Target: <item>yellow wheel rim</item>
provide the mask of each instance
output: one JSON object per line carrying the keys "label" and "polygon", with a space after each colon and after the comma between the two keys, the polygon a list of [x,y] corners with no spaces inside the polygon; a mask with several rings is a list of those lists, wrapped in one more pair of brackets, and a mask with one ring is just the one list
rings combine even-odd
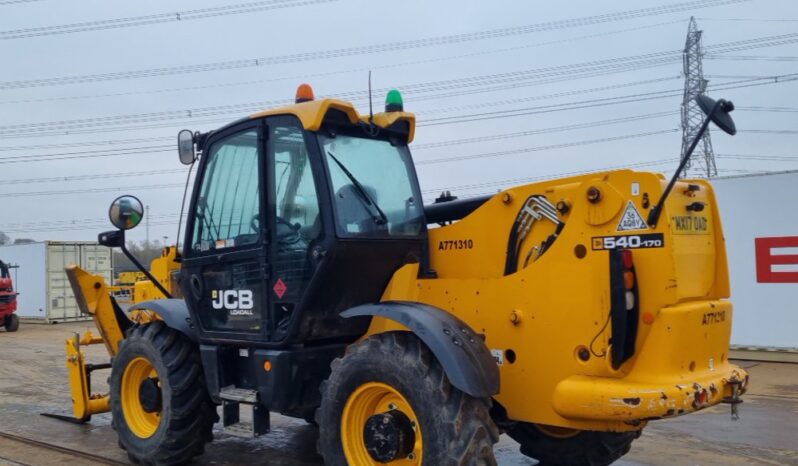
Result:
{"label": "yellow wheel rim", "polygon": [[362,466],[385,464],[376,461],[369,453],[366,446],[364,436],[364,429],[368,420],[371,416],[397,410],[403,413],[411,422],[415,436],[415,441],[412,452],[406,457],[394,460],[389,463],[402,466],[421,465],[423,458],[423,443],[421,425],[416,414],[407,400],[398,390],[386,384],[374,382],[370,382],[360,386],[350,396],[343,410],[341,422],[341,437],[344,453],[348,464]]}
{"label": "yellow wheel rim", "polygon": [[140,387],[145,380],[158,377],[157,372],[149,360],[143,357],[136,357],[126,367],[123,374],[120,395],[122,408],[126,423],[133,434],[141,438],[148,438],[155,434],[160,424],[160,412],[147,412],[142,405],[140,397]]}

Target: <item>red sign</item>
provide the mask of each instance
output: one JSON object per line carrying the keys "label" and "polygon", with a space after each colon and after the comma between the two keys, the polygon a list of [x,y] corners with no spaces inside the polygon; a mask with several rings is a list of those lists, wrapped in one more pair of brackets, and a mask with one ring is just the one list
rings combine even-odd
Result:
{"label": "red sign", "polygon": [[279,299],[281,299],[284,295],[287,290],[287,286],[286,285],[279,277],[273,288],[273,290]]}
{"label": "red sign", "polygon": [[[757,283],[798,283],[798,254],[773,254],[776,249],[783,248],[798,248],[798,236],[755,238],[756,265],[757,279]],[[792,265],[796,271],[773,271],[773,265]]]}

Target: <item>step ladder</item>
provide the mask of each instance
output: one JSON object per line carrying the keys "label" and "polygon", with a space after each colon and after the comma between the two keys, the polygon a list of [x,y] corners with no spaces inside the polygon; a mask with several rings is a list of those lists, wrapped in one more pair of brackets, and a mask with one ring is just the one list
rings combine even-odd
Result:
{"label": "step ladder", "polygon": [[[246,438],[253,438],[268,433],[270,428],[270,419],[268,409],[258,403],[258,393],[256,390],[240,388],[233,386],[222,387],[220,394],[222,401],[222,416],[224,432],[234,436]],[[250,405],[252,412],[252,422],[241,421],[240,416],[240,410],[241,404]]]}

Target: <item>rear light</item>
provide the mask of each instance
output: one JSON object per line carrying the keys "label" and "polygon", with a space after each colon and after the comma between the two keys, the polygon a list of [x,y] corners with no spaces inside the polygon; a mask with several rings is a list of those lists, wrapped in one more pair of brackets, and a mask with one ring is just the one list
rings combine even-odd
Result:
{"label": "rear light", "polygon": [[611,325],[612,367],[616,369],[635,354],[635,350],[639,321],[639,299],[634,266],[633,253],[630,249],[617,249],[610,251],[611,299]]}
{"label": "rear light", "polygon": [[635,277],[633,272],[630,270],[628,270],[624,272],[624,281],[625,287],[628,291],[629,290],[633,289],[635,281]]}
{"label": "rear light", "polygon": [[625,269],[629,270],[633,269],[634,266],[632,254],[632,251],[628,249],[622,249],[621,252],[622,262]]}
{"label": "rear light", "polygon": [[634,294],[631,290],[627,290],[625,294],[626,308],[627,311],[631,311],[634,309],[635,303],[635,298]]}

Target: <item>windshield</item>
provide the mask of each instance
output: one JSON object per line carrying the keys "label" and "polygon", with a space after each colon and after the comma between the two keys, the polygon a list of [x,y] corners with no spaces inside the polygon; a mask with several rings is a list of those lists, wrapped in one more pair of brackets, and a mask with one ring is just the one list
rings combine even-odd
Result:
{"label": "windshield", "polygon": [[336,229],[340,237],[359,236],[379,237],[394,236],[418,236],[424,227],[423,207],[410,155],[406,146],[393,146],[388,140],[370,139],[339,134],[334,137],[320,135],[320,142],[330,175],[336,214]]}

